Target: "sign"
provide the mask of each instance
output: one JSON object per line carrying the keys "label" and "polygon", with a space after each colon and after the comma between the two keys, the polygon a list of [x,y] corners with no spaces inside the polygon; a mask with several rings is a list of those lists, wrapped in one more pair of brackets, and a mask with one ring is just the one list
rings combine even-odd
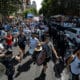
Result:
{"label": "sign", "polygon": [[34,15],[32,13],[28,13],[27,16],[27,18],[33,18]]}

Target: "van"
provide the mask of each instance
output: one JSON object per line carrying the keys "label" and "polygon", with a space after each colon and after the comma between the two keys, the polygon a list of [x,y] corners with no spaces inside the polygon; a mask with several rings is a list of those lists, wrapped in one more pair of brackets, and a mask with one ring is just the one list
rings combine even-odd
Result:
{"label": "van", "polygon": [[76,43],[80,43],[80,28],[69,28],[64,31],[66,32],[64,33],[69,34],[69,38],[74,41],[76,41]]}

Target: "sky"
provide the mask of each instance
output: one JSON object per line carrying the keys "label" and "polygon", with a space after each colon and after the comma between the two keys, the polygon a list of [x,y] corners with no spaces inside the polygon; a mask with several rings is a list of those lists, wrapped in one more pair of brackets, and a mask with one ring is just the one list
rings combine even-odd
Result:
{"label": "sky", "polygon": [[41,2],[44,0],[31,0],[31,2],[34,1],[36,1],[37,6],[37,10],[39,10],[41,7]]}

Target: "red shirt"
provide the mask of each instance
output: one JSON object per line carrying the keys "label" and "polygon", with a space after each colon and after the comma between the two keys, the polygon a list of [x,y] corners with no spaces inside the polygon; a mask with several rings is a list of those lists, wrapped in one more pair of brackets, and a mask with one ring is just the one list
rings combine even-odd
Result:
{"label": "red shirt", "polygon": [[10,36],[6,36],[6,41],[7,45],[11,46],[12,44],[12,39],[13,39],[12,35],[8,35]]}

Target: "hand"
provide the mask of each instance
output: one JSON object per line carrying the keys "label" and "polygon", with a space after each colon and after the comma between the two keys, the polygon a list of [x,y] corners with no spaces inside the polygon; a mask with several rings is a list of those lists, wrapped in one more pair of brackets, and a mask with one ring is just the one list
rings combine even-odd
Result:
{"label": "hand", "polygon": [[21,58],[18,56],[15,57],[17,61],[21,62]]}
{"label": "hand", "polygon": [[56,55],[56,58],[59,59],[59,56]]}
{"label": "hand", "polygon": [[0,57],[4,57],[6,55],[2,53],[1,55],[0,53]]}

